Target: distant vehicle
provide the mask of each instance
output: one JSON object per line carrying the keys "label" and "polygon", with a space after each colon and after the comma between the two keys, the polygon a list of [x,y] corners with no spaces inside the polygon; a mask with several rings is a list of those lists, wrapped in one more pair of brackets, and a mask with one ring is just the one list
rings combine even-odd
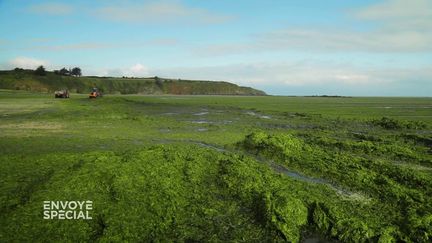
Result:
{"label": "distant vehicle", "polygon": [[69,91],[67,90],[57,90],[59,91],[55,91],[55,98],[70,98]]}
{"label": "distant vehicle", "polygon": [[102,94],[97,88],[93,88],[91,93],[89,94],[89,98],[93,98],[102,97]]}

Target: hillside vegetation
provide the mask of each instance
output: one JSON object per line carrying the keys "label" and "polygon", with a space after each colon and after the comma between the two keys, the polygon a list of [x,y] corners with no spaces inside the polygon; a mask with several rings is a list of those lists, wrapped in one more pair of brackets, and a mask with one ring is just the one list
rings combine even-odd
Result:
{"label": "hillside vegetation", "polygon": [[37,75],[31,70],[13,70],[11,71],[0,71],[0,88],[5,89],[22,90],[42,92],[51,92],[61,89],[67,89],[74,93],[88,93],[92,87],[98,87],[102,92],[110,94],[163,94],[186,95],[267,95],[262,91],[247,87],[239,86],[228,82],[220,81],[198,81],[162,78],[158,77],[142,78],[127,78],[87,76],[79,77],[58,75],[52,72],[48,72],[44,75]]}

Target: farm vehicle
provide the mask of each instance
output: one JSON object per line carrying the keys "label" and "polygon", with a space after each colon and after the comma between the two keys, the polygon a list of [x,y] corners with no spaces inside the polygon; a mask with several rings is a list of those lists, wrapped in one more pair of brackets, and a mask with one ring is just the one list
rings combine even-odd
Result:
{"label": "farm vehicle", "polygon": [[55,91],[55,98],[70,98],[69,91],[67,90],[57,90],[59,91]]}
{"label": "farm vehicle", "polygon": [[89,93],[89,98],[93,98],[102,97],[102,93],[96,88],[93,88],[90,94]]}

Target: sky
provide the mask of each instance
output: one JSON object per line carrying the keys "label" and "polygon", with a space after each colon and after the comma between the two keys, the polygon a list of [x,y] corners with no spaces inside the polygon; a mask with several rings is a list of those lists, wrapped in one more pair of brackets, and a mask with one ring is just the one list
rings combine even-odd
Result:
{"label": "sky", "polygon": [[43,65],[49,70],[79,66],[85,75],[146,77],[153,76],[172,78],[209,80],[222,80],[263,90],[271,95],[338,95],[361,96],[432,96],[432,0],[267,0],[173,0],[151,1],[107,0],[44,1],[0,0],[0,69],[31,68]]}

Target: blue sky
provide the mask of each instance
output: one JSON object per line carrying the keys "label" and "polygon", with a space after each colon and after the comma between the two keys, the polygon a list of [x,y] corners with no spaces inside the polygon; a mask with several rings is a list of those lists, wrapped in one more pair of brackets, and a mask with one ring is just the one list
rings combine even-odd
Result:
{"label": "blue sky", "polygon": [[79,66],[85,75],[124,76],[159,76],[164,77],[230,81],[240,85],[256,87],[274,95],[323,95],[386,96],[430,96],[432,92],[432,0],[328,0],[324,1],[306,0],[276,0],[272,1],[244,0],[220,0],[112,1],[108,0],[82,1],[42,1],[0,0],[0,69],[11,69],[15,67],[32,68],[42,64],[49,69]]}

